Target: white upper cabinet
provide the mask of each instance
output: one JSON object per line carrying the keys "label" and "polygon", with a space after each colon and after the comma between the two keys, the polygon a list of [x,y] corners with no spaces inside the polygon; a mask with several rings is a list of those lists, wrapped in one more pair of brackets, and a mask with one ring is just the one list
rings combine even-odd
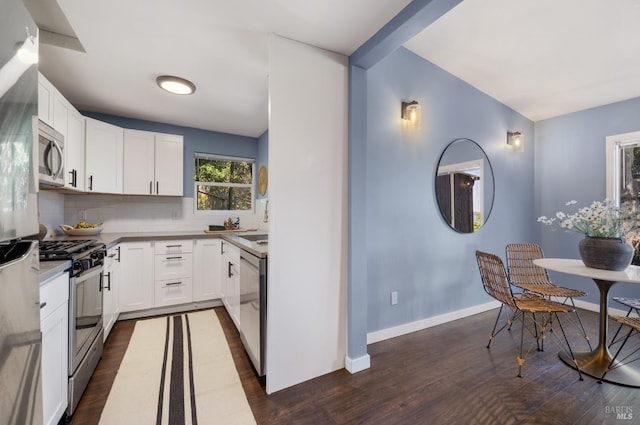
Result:
{"label": "white upper cabinet", "polygon": [[66,171],[65,185],[67,189],[81,191],[85,190],[85,119],[75,108],[71,107],[68,115],[67,134],[65,139]]}
{"label": "white upper cabinet", "polygon": [[123,185],[123,191],[125,194],[146,195],[150,195],[155,193],[154,160],[154,153],[155,137],[154,133],[142,131],[126,129],[124,130]]}
{"label": "white upper cabinet", "polygon": [[65,164],[65,189],[84,191],[85,150],[84,131],[84,118],[75,108],[43,75],[39,73],[38,80],[39,84],[38,91],[38,115],[40,119],[62,134],[64,138]]}
{"label": "white upper cabinet", "polygon": [[38,118],[53,128],[54,126],[54,114],[53,110],[54,106],[54,94],[56,90],[55,88],[43,75],[39,73],[38,78]]}
{"label": "white upper cabinet", "polygon": [[123,194],[123,128],[89,118],[85,118],[85,144],[86,152],[85,171],[86,175],[85,184],[85,191],[91,192]]}
{"label": "white upper cabinet", "polygon": [[183,136],[124,129],[123,191],[125,194],[146,195],[183,196]]}
{"label": "white upper cabinet", "polygon": [[155,145],[155,169],[156,191],[156,195],[179,196],[183,196],[183,136],[166,134],[156,134]]}
{"label": "white upper cabinet", "polygon": [[54,89],[53,95],[54,99],[53,110],[53,128],[59,132],[63,135],[65,139],[65,144],[67,137],[68,121],[69,111],[72,107],[68,101],[67,101],[57,89]]}

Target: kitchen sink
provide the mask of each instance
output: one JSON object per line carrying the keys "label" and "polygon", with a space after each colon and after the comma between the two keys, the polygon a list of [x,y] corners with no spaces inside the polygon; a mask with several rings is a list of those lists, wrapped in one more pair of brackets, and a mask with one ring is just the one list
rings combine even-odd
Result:
{"label": "kitchen sink", "polygon": [[268,243],[268,234],[262,234],[260,235],[248,235],[240,236],[240,237],[249,241],[264,244],[264,243]]}

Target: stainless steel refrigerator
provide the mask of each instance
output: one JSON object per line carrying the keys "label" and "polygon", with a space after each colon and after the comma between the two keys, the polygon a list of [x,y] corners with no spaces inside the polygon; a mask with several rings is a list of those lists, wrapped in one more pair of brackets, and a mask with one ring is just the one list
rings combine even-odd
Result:
{"label": "stainless steel refrigerator", "polygon": [[33,55],[37,53],[37,28],[22,0],[2,0],[0,19],[0,388],[0,425],[42,425],[41,341],[40,322],[38,243],[27,239],[38,233],[37,183],[36,150],[38,145],[34,141],[34,117],[37,122],[37,64],[33,63]]}

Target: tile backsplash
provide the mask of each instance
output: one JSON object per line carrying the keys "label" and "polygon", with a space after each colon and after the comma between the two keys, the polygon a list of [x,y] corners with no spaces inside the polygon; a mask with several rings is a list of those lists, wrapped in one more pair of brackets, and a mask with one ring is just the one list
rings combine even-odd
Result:
{"label": "tile backsplash", "polygon": [[163,197],[151,197],[120,195],[104,195],[94,194],[88,195],[62,194],[54,192],[41,191],[39,196],[40,212],[40,222],[48,227],[50,233],[62,234],[59,224],[73,225],[82,220],[92,223],[103,223],[105,233],[180,231],[204,231],[210,225],[221,225],[227,217],[239,217],[241,228],[258,228],[268,230],[267,223],[263,222],[266,200],[256,200],[256,213],[250,212],[235,213],[223,212],[208,213],[194,212],[193,198]]}

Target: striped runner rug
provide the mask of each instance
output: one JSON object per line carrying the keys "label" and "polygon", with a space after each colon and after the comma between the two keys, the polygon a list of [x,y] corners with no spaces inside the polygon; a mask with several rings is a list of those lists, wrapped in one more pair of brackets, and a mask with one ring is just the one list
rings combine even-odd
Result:
{"label": "striped runner rug", "polygon": [[213,309],[164,317],[137,321],[130,342],[100,418],[99,425],[216,425],[247,425],[256,423],[245,395],[221,326]]}

